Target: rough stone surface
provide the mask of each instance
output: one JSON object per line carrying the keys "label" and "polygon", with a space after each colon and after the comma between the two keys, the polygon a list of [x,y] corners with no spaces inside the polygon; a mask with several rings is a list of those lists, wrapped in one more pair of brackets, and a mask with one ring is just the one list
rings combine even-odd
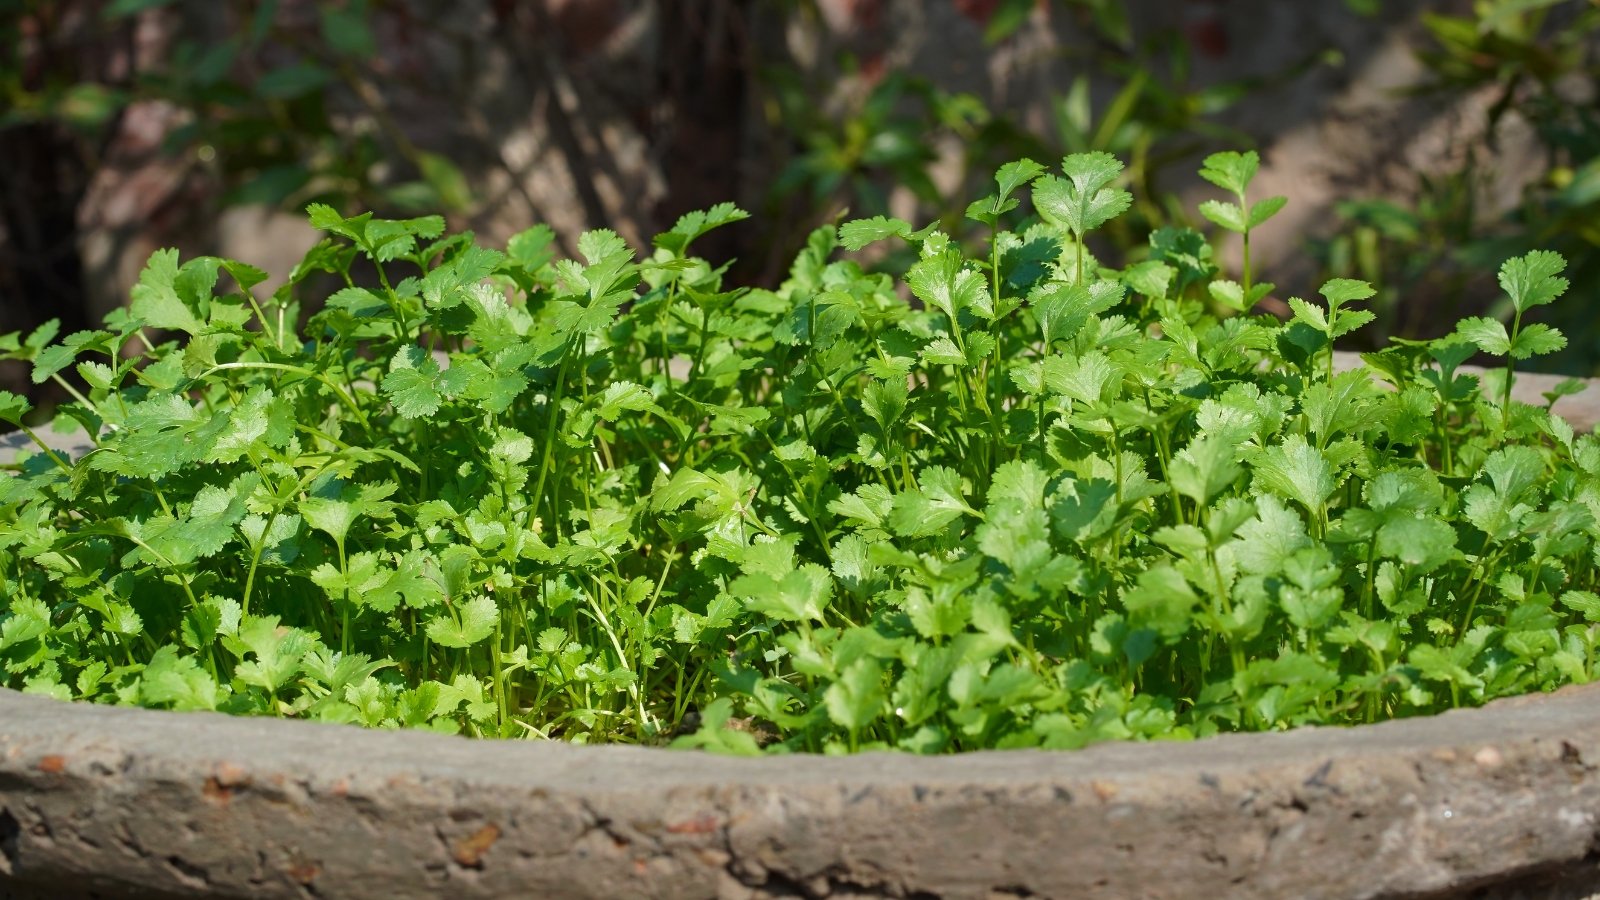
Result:
{"label": "rough stone surface", "polygon": [[351,898],[490,897],[643,898],[898,897],[917,898],[1579,898],[1600,891],[1600,687],[1587,686],[1434,717],[1353,728],[1223,737],[1183,744],[1108,744],[1077,752],[985,752],[937,759],[873,753],[851,758],[728,759],[681,751],[490,741],[309,723],[69,704],[0,691],[0,897],[18,898],[130,897]]}

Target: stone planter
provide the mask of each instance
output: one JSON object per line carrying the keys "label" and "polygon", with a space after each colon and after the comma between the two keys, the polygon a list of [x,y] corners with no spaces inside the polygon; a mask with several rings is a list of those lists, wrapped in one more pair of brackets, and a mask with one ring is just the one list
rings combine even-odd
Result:
{"label": "stone planter", "polygon": [[367,898],[475,897],[648,898],[883,897],[946,898],[1086,897],[1237,898],[1471,897],[1578,898],[1600,890],[1600,686],[1585,686],[1444,715],[1355,728],[1228,736],[1184,744],[1099,745],[1080,752],[981,752],[953,758],[871,754],[848,758],[729,759],[679,751],[488,741],[297,722],[68,704],[0,691],[0,894],[10,898],[132,897]]}
{"label": "stone planter", "polygon": [[[1354,728],[1227,736],[1188,743],[1106,744],[1076,752],[994,751],[938,759],[889,754],[738,759],[656,749],[489,741],[308,723],[61,703],[0,690],[0,898],[375,898],[468,897],[655,898],[890,897],[995,900],[1024,897],[1295,898],[1600,898],[1600,686],[1583,686],[1435,716]],[[1600,421],[1600,391],[1589,391],[1556,407],[1582,429]],[[1532,402],[1551,385],[1531,376],[1520,380],[1518,394]]]}

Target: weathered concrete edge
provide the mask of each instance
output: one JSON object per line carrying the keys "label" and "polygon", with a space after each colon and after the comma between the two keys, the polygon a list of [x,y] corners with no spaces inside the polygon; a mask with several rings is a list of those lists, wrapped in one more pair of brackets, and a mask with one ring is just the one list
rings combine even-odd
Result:
{"label": "weathered concrete edge", "polygon": [[1108,744],[1074,752],[983,752],[935,759],[896,755],[732,759],[671,750],[489,741],[298,722],[70,704],[0,690],[0,897],[237,897],[266,898],[883,896],[937,898],[1055,897],[1315,898],[1557,895],[1506,892],[1536,876],[1600,889],[1600,684],[1437,716],[1354,728],[1227,736],[1181,744]]}

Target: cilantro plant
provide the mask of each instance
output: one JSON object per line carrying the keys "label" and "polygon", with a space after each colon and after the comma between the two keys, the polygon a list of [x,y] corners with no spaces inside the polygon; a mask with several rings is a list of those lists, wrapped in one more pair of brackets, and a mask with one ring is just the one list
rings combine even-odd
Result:
{"label": "cilantro plant", "polygon": [[[1335,279],[1284,322],[1250,312],[1268,290],[1245,265],[1233,281],[1199,231],[1160,229],[1143,258],[1117,270],[1094,259],[1094,233],[1130,206],[1114,157],[1070,155],[1057,175],[1026,159],[999,169],[993,193],[968,207],[988,239],[964,248],[938,229],[880,217],[816,230],[780,286],[734,287],[692,248],[702,234],[746,218],[729,204],[686,216],[642,259],[608,230],[583,235],[579,260],[555,259],[550,231],[535,227],[493,251],[431,217],[394,222],[311,207],[311,222],[328,234],[270,297],[261,272],[239,262],[156,253],[122,310],[95,332],[4,337],[0,350],[77,393],[64,410],[93,440],[87,453],[24,453],[0,480],[0,656],[9,686],[67,699],[583,741],[671,742],[734,752],[1073,747],[1108,738],[1167,738],[1422,714],[1595,677],[1600,441],[1509,395],[1514,364],[1561,348],[1561,334],[1520,315],[1563,294],[1561,257],[1538,252],[1506,262],[1500,279],[1518,314],[1510,329],[1474,318],[1445,340],[1397,343],[1343,373],[1332,364],[1334,341],[1370,322],[1368,284]],[[1254,155],[1216,154],[1203,173],[1232,197],[1206,203],[1203,215],[1246,241],[1283,203],[1248,197]],[[882,241],[910,246],[906,272],[878,271],[850,253]],[[1508,361],[1482,384],[1460,366],[1481,350]],[[33,429],[25,401],[0,394],[0,420]],[[302,302],[337,287],[302,325]]]}

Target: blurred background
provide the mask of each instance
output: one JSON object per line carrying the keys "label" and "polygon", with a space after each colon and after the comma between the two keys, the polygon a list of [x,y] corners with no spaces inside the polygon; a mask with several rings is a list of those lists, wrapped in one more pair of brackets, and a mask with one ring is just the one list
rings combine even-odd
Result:
{"label": "blurred background", "polygon": [[[811,228],[839,217],[888,213],[964,233],[961,211],[999,163],[1024,155],[1052,164],[1068,151],[1107,150],[1126,160],[1137,204],[1111,234],[1106,263],[1138,258],[1151,227],[1180,222],[1210,229],[1193,206],[1216,192],[1193,175],[1206,152],[1258,148],[1265,163],[1254,189],[1291,198],[1287,210],[1255,237],[1256,268],[1280,286],[1268,309],[1336,274],[1374,281],[1381,320],[1362,340],[1434,336],[1464,314],[1500,314],[1492,272],[1505,257],[1543,246],[1571,259],[1572,296],[1546,314],[1572,341],[1548,369],[1600,375],[1600,0],[1488,0],[1426,3],[1403,0],[80,0],[0,0],[0,334],[60,317],[64,333],[90,326],[123,301],[150,251],[166,246],[248,260],[281,277],[315,239],[300,212],[312,200],[391,216],[437,212],[493,243],[538,222],[552,226],[566,249],[584,228],[611,227],[639,248],[683,212],[732,199],[756,217],[696,246],[711,259],[735,258],[736,281],[774,283]],[[22,370],[3,369],[0,388],[30,389]]]}

